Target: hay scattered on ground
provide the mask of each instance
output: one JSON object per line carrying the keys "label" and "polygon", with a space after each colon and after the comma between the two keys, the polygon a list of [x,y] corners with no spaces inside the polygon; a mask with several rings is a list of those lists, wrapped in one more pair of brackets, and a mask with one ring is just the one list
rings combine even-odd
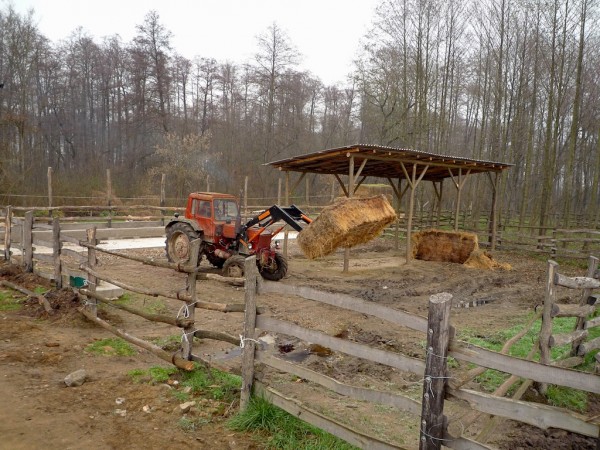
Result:
{"label": "hay scattered on ground", "polygon": [[512,268],[509,264],[501,263],[493,259],[490,253],[479,248],[477,235],[473,233],[436,230],[425,230],[412,235],[412,254],[414,258],[427,261],[451,262],[463,264],[467,267],[472,268],[492,270],[496,269],[511,270]]}
{"label": "hay scattered on ground", "polygon": [[509,270],[513,269],[511,265],[507,263],[501,263],[493,259],[492,255],[489,252],[479,249],[472,252],[468,259],[464,262],[464,266],[471,268],[480,269],[486,269],[491,270],[496,269]]}
{"label": "hay scattered on ground", "polygon": [[298,235],[298,242],[299,246],[307,258],[312,259],[328,255],[340,247],[352,247],[369,241],[378,236],[387,225],[396,219],[395,211],[383,195],[366,198],[341,199],[332,205],[324,209],[322,213]]}

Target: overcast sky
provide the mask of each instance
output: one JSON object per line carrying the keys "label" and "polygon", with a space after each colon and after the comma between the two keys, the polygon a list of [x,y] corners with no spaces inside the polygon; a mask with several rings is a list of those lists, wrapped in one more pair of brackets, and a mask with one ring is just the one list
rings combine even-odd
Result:
{"label": "overcast sky", "polygon": [[[286,33],[303,57],[300,68],[311,72],[327,84],[342,82],[350,71],[360,46],[360,41],[370,27],[378,0],[220,0],[102,0],[98,1],[82,0],[11,0],[18,12],[24,13],[33,8],[35,12],[34,16],[40,32],[55,43],[67,37],[79,26],[99,41],[101,37],[119,34],[124,42],[129,42],[135,34],[135,26],[143,23],[145,15],[151,10],[157,11],[162,24],[173,33],[172,46],[175,51],[190,59],[197,55],[214,58],[221,63],[227,60],[236,63],[250,61],[256,51],[256,36],[264,32],[275,21]],[[9,0],[0,0],[0,5],[4,10]]]}

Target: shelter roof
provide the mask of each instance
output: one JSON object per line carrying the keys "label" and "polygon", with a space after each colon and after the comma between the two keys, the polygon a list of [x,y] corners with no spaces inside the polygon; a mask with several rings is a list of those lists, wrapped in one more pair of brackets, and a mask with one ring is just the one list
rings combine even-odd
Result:
{"label": "shelter roof", "polygon": [[469,169],[471,174],[486,172],[500,172],[513,166],[513,164],[472,159],[461,157],[435,154],[411,149],[364,144],[356,144],[342,147],[333,148],[268,163],[267,164],[285,171],[290,171],[312,173],[345,175],[349,173],[349,160],[352,155],[355,159],[355,164],[362,165],[366,159],[360,175],[384,178],[406,178],[402,165],[408,174],[412,176],[413,166],[416,166],[416,174],[418,178],[428,165],[423,180],[438,181],[451,176],[457,176],[461,168],[464,175]]}

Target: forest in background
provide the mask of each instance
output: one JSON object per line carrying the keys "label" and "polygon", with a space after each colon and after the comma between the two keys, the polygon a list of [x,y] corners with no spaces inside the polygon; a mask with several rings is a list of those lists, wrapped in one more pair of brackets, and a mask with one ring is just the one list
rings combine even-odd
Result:
{"label": "forest in background", "polygon": [[[79,27],[65,41],[51,42],[36,28],[35,11],[22,15],[9,6],[0,11],[0,193],[2,204],[19,202],[9,194],[45,194],[48,166],[55,172],[54,196],[81,197],[105,190],[105,171],[111,169],[115,196],[128,197],[159,194],[160,173],[166,174],[169,203],[181,203],[189,191],[204,190],[208,174],[212,190],[238,194],[245,176],[250,176],[249,194],[253,197],[275,197],[280,174],[264,163],[331,147],[360,143],[384,145],[515,164],[502,179],[503,217],[519,218],[523,223],[598,226],[600,211],[600,53],[598,0],[382,0],[373,18],[372,27],[344,85],[328,86],[299,66],[300,55],[284,31],[275,23],[258,36],[254,61],[242,65],[202,57],[202,43],[198,42],[198,56],[188,60],[171,47],[171,31],[163,26],[156,11],[148,12],[130,43],[113,36],[98,40]],[[468,180],[462,199],[473,212],[489,209],[488,181],[481,175]],[[311,177],[311,193],[330,193],[331,180]],[[419,198],[422,203],[433,200],[432,188],[423,183]],[[445,197],[450,206],[454,190],[448,182]]]}

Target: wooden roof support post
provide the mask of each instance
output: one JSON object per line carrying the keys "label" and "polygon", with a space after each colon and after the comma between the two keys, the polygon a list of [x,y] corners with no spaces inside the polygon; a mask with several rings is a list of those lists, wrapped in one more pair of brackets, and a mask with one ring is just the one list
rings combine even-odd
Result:
{"label": "wooden roof support post", "polygon": [[459,167],[458,180],[453,176],[451,169],[447,169],[457,190],[456,207],[455,211],[454,230],[458,230],[458,226],[460,210],[461,196],[461,192],[468,177],[471,171],[469,168],[463,178],[462,168]]}
{"label": "wooden roof support post", "polygon": [[492,188],[492,203],[491,207],[489,223],[490,223],[489,230],[490,235],[489,240],[490,246],[490,250],[494,252],[495,248],[497,239],[497,212],[498,208],[497,201],[498,188],[500,176],[499,172],[495,172],[495,177],[492,177],[491,173],[487,172],[488,177],[490,181]]}
{"label": "wooden roof support post", "polygon": [[[290,176],[289,171],[285,171],[285,205],[289,207],[290,189]],[[284,238],[283,253],[285,258],[289,257],[288,256],[288,231],[286,226],[284,233]]]}
{"label": "wooden roof support post", "polygon": [[412,221],[414,210],[414,196],[416,188],[421,180],[422,180],[429,167],[428,165],[424,166],[423,170],[417,179],[417,164],[413,164],[412,176],[409,175],[403,162],[400,162],[401,166],[410,187],[411,188],[409,200],[409,207],[407,224],[406,262],[408,264],[412,257],[411,241],[412,227]]}
{"label": "wooden roof support post", "polygon": [[402,189],[401,182],[401,178],[398,178],[398,185],[396,186],[391,178],[387,178],[393,190],[396,200],[396,212],[398,217],[395,224],[395,232],[394,236],[395,242],[395,249],[398,250],[399,248],[399,219],[401,208],[401,201],[409,186],[408,182],[404,189]]}
{"label": "wooden roof support post", "polygon": [[[348,198],[352,198],[354,194],[354,186],[355,182],[354,175],[354,156],[350,156],[349,167],[349,171],[348,188],[346,193]],[[344,252],[343,273],[348,273],[349,269],[350,249],[349,247],[346,247]],[[364,161],[363,166],[364,168]]]}
{"label": "wooden roof support post", "polygon": [[439,227],[440,225],[440,221],[442,210],[442,205],[443,183],[443,179],[439,181],[439,192],[438,190],[436,182],[434,180],[433,185],[434,189],[437,200],[437,210],[436,227],[440,228]]}

